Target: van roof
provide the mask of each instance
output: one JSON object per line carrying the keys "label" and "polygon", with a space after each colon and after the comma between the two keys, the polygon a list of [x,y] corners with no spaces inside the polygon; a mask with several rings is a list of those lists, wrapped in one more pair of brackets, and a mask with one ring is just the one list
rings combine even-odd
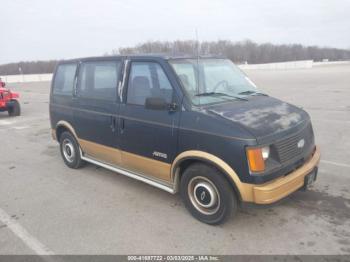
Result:
{"label": "van roof", "polygon": [[215,59],[222,59],[227,58],[227,57],[219,55],[201,55],[197,57],[197,56],[189,54],[182,54],[152,53],[149,53],[145,54],[130,54],[122,55],[104,56],[100,56],[86,57],[71,59],[62,60],[63,63],[79,61],[86,60],[90,60],[97,59],[95,60],[103,59],[124,58],[128,58],[128,57],[144,59],[148,58],[159,59],[169,60],[174,59],[206,59],[210,58]]}

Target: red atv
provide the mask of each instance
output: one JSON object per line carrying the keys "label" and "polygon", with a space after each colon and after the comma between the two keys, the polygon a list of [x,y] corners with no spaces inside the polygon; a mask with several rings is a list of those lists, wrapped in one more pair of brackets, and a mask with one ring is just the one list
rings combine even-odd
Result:
{"label": "red atv", "polygon": [[5,83],[3,83],[0,77],[0,112],[7,111],[8,111],[9,116],[19,116],[21,112],[19,101],[18,102],[19,95],[18,93],[14,93],[9,90],[5,88]]}

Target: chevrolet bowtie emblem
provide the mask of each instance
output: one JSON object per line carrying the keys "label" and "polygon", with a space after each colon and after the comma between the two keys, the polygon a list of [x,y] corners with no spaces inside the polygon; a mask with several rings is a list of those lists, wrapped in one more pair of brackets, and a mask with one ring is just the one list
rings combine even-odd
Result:
{"label": "chevrolet bowtie emblem", "polygon": [[298,141],[297,146],[299,148],[303,148],[305,144],[305,140],[303,139],[302,139]]}

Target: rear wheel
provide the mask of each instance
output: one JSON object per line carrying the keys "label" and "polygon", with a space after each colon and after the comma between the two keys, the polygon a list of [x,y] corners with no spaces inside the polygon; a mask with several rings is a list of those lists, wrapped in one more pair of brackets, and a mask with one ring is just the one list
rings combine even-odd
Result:
{"label": "rear wheel", "polygon": [[81,167],[82,165],[83,167],[84,162],[81,158],[80,153],[80,149],[78,143],[74,137],[70,132],[66,131],[61,134],[60,139],[60,149],[62,157],[65,163],[68,167],[76,169]]}
{"label": "rear wheel", "polygon": [[19,102],[16,100],[12,100],[11,103],[12,101],[12,105],[8,110],[9,117],[10,116],[19,116],[21,114],[21,110]]}
{"label": "rear wheel", "polygon": [[223,175],[223,174],[216,169],[203,163],[197,163],[188,167],[183,173],[180,184],[180,193],[186,207],[193,216],[204,223],[211,224],[218,224],[222,223],[237,212],[237,199],[229,183]]}

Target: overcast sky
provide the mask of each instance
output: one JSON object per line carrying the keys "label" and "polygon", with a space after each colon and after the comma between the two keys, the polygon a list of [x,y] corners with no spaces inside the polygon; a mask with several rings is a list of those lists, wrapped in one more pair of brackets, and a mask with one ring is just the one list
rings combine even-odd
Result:
{"label": "overcast sky", "polygon": [[149,40],[182,40],[193,39],[197,27],[200,40],[209,40],[228,39],[234,41],[250,39],[259,43],[265,42],[280,43],[296,43],[343,48],[350,48],[350,0],[171,0],[59,0],[0,0],[0,64],[19,61],[68,58],[86,56],[101,55],[113,49],[132,45]]}

